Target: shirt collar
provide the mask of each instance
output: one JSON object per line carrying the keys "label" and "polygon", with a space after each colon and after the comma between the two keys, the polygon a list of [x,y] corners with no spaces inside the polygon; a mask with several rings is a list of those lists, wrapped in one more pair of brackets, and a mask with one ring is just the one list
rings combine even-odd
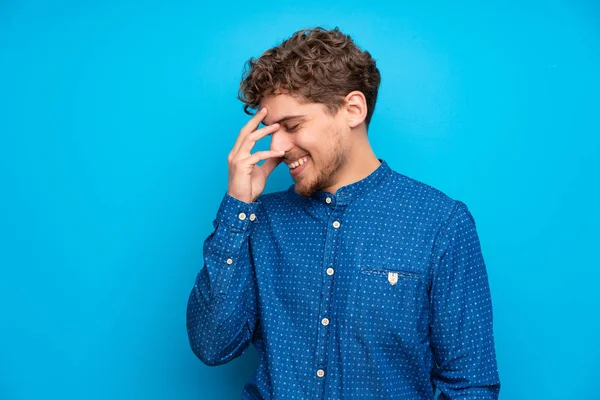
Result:
{"label": "shirt collar", "polygon": [[[365,193],[370,191],[381,183],[386,178],[390,175],[392,171],[388,164],[385,160],[378,158],[380,165],[372,172],[367,176],[360,180],[341,187],[337,189],[335,195],[322,190],[317,190],[310,197],[301,196],[293,190],[295,185],[291,185],[288,190],[292,191],[297,196],[302,197],[308,201],[315,201],[332,206],[336,204],[341,205],[348,204]],[[330,199],[328,203],[328,198]]]}

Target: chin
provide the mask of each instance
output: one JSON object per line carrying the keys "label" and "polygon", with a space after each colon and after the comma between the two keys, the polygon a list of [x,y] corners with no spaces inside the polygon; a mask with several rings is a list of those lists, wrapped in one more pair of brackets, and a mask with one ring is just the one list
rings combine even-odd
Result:
{"label": "chin", "polygon": [[307,186],[297,182],[295,184],[295,191],[299,194],[306,197],[311,196],[316,190],[316,188],[312,186],[308,187]]}

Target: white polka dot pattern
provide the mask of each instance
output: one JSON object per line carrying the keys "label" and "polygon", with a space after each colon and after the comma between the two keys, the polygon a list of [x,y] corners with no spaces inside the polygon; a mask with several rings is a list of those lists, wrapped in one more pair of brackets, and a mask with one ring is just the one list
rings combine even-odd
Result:
{"label": "white polka dot pattern", "polygon": [[335,194],[318,191],[308,198],[296,194],[293,185],[284,191],[261,195],[254,203],[245,203],[225,194],[214,221],[214,230],[204,241],[204,264],[190,294],[187,311],[187,331],[192,350],[207,365],[223,364],[240,355],[252,342],[259,354],[259,366],[242,393],[242,399],[433,399],[436,386],[441,392],[439,399],[497,399],[500,387],[494,344],[491,297],[486,270],[473,218],[465,204],[450,198],[437,189],[393,171],[383,159],[381,165],[367,177],[337,190]]}

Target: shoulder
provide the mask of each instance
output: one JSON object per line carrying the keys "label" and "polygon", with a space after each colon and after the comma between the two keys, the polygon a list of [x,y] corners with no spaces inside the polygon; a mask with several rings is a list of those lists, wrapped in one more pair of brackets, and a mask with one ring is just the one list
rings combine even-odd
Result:
{"label": "shoulder", "polygon": [[293,196],[294,193],[291,193],[293,185],[286,189],[268,193],[264,193],[260,195],[256,201],[264,207],[269,208],[275,205],[288,202],[292,202],[296,200]]}
{"label": "shoulder", "polygon": [[413,213],[417,213],[432,219],[437,220],[439,224],[446,223],[458,207],[466,207],[466,205],[461,201],[452,197],[443,191],[431,185],[396,171],[392,170],[387,187],[391,197],[395,202],[399,202],[406,208],[411,209]]}
{"label": "shoulder", "polygon": [[259,196],[256,201],[259,205],[259,208],[264,212],[270,214],[288,213],[300,207],[305,200],[305,199],[294,191],[294,186],[293,184],[286,189],[268,193],[264,193]]}
{"label": "shoulder", "polygon": [[442,251],[453,243],[464,240],[474,241],[477,235],[475,221],[473,216],[466,203],[461,200],[452,197],[438,188],[394,171],[391,178],[392,184],[398,187],[392,192],[397,193],[397,201],[402,203],[405,209],[411,210],[409,214],[414,220],[418,217],[420,222],[431,227],[432,238],[437,251]]}

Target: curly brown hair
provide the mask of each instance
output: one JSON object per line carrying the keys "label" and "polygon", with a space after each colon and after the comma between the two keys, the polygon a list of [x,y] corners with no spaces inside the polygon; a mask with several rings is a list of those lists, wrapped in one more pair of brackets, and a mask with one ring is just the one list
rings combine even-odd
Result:
{"label": "curly brown hair", "polygon": [[312,102],[325,104],[328,115],[334,116],[344,103],[344,97],[352,91],[357,90],[363,93],[366,99],[367,107],[366,125],[368,128],[375,106],[381,77],[375,61],[369,52],[361,50],[348,35],[343,34],[337,26],[332,30],[327,30],[321,27],[310,29],[303,29],[298,31],[279,45],[266,51],[257,59],[251,58],[246,62],[237,98],[245,103],[244,110],[246,114],[253,115],[248,109],[256,110],[263,97],[278,92],[283,92],[296,96],[304,103]]}

